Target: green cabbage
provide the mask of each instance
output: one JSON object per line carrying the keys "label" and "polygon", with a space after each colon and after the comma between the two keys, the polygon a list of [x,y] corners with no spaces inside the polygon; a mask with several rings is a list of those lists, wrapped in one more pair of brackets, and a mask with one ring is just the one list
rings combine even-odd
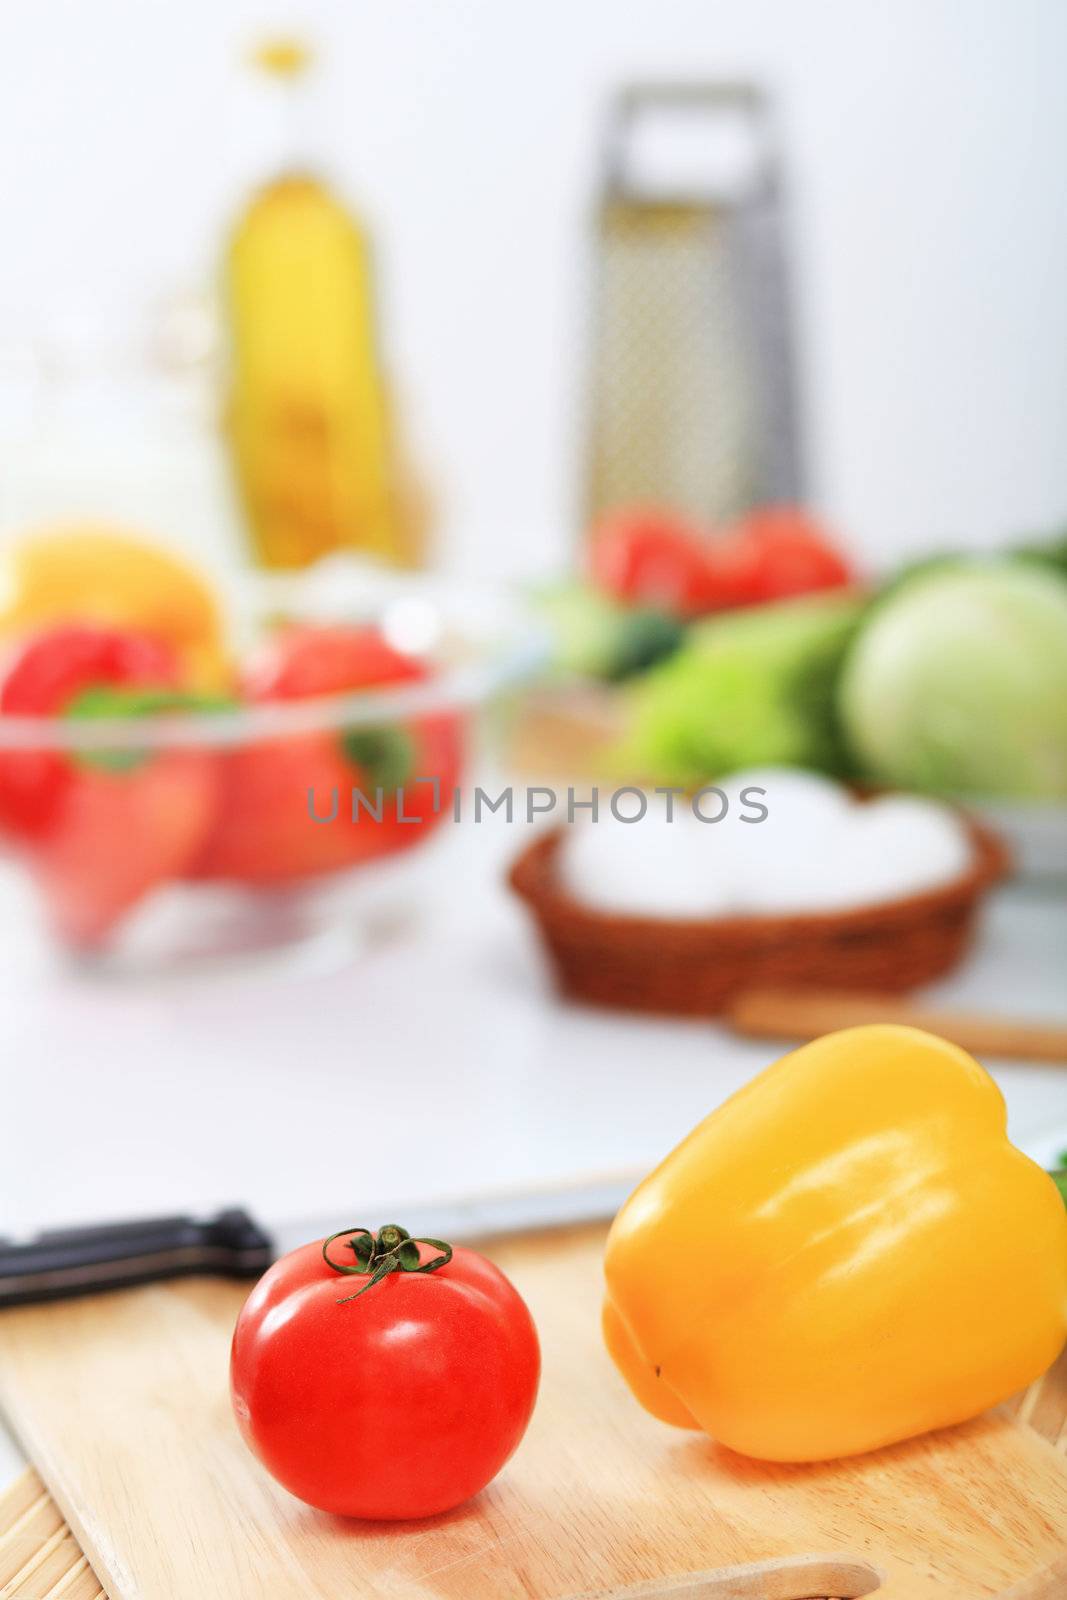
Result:
{"label": "green cabbage", "polygon": [[1067,582],[1053,569],[1005,559],[940,565],[908,579],[874,607],[846,660],[838,692],[842,723],[858,761],[870,776],[896,785],[978,797],[1043,801],[1067,799]]}

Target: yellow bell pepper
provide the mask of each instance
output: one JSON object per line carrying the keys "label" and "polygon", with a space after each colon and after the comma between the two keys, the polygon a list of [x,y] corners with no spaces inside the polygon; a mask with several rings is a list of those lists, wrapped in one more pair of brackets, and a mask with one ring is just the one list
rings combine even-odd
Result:
{"label": "yellow bell pepper", "polygon": [[830,1034],[783,1057],[706,1119],[634,1192],[614,1221],[607,1245],[604,1329],[608,1349],[640,1403],[665,1422],[703,1429],[726,1446],[757,1458],[800,1462],[855,1454],[972,1417],[1031,1382],[1052,1363],[1067,1337],[1067,1211],[1052,1179],[1007,1141],[1004,1099],[987,1073],[961,1049],[928,1034],[901,1026],[873,1025]]}
{"label": "yellow bell pepper", "polygon": [[207,580],[189,564],[166,549],[112,527],[87,523],[58,524],[12,543],[0,553],[0,638],[60,623],[80,621],[140,629],[170,643],[184,670],[185,687],[212,692],[228,686],[231,674],[226,662],[222,612]]}

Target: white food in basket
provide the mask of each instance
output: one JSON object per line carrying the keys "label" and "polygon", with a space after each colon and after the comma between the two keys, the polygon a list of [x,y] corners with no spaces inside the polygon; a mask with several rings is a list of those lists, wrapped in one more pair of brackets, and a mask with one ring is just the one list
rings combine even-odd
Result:
{"label": "white food in basket", "polygon": [[730,884],[718,873],[697,870],[703,852],[715,849],[708,842],[715,829],[696,820],[686,803],[675,800],[672,821],[667,820],[666,800],[652,794],[646,815],[638,822],[621,823],[604,807],[597,823],[584,820],[571,827],[559,862],[564,884],[576,898],[599,909],[630,915],[692,919],[723,915],[734,909]]}
{"label": "white food in basket", "polygon": [[[721,785],[730,805],[721,822],[697,821],[684,797],[674,800],[674,821],[666,822],[666,801],[653,795],[643,821],[621,824],[610,815],[602,797],[600,821],[577,823],[569,832],[559,859],[563,883],[575,898],[602,911],[682,920],[730,915],[771,915],[839,912],[898,900],[952,882],[969,868],[973,854],[971,842],[957,815],[948,807],[920,797],[895,793],[859,803],[841,786],[816,775],[788,769],[761,769],[735,775]],[[759,822],[744,821],[758,801],[767,807],[768,816]],[[704,807],[714,817],[722,804],[709,794]],[[741,803],[742,791],[756,788],[766,791]]]}

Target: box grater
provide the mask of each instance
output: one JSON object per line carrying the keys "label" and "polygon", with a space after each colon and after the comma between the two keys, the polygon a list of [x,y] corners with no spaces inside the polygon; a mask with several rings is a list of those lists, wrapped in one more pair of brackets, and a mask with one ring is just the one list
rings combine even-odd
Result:
{"label": "box grater", "polygon": [[[586,501],[587,521],[621,505],[667,505],[707,522],[727,521],[754,504],[800,500],[802,487],[779,167],[766,95],[753,84],[632,85],[615,96],[610,109],[598,225]],[[671,129],[700,134],[697,163],[680,161],[684,146],[672,151],[661,135]]]}

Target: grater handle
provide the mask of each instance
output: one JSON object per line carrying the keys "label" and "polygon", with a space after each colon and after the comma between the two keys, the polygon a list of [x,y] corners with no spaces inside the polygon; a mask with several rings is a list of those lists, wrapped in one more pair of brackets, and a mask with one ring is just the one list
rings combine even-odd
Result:
{"label": "grater handle", "polygon": [[711,118],[740,117],[748,126],[756,156],[755,168],[757,186],[766,191],[776,188],[778,177],[778,160],[769,99],[762,87],[752,82],[737,80],[700,82],[638,82],[625,86],[614,95],[608,114],[605,159],[606,189],[619,196],[631,191],[628,175],[630,148],[635,125],[648,116],[685,110],[705,113]]}

